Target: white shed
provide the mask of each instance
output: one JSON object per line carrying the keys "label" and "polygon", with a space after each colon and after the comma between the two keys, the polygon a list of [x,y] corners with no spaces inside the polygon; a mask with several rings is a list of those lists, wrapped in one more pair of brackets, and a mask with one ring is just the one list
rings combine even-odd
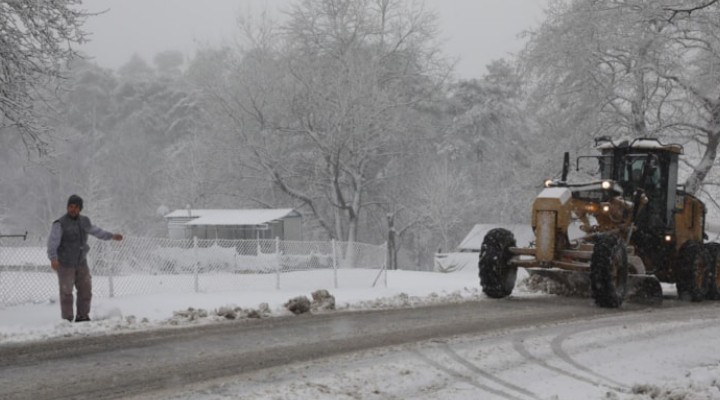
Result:
{"label": "white shed", "polygon": [[[528,247],[535,239],[534,233],[530,225],[522,224],[476,224],[457,247],[455,252],[435,254],[435,271],[444,272],[449,272],[463,270],[470,271],[477,274],[477,267],[479,259],[479,253],[481,250],[483,241],[488,232],[495,228],[503,228],[512,232],[515,238],[517,247]],[[568,235],[571,240],[584,235],[574,222],[569,228]]]}
{"label": "white shed", "polygon": [[302,240],[301,215],[293,209],[179,209],[168,214],[164,217],[168,222],[168,231],[170,239],[189,239],[195,237],[199,239],[273,239],[277,237],[283,240],[297,241]]}
{"label": "white shed", "polygon": [[534,234],[530,225],[522,224],[476,224],[457,247],[457,250],[461,252],[480,252],[485,235],[491,230],[495,228],[503,228],[511,231],[514,235],[518,246],[523,247],[529,246],[530,242],[534,240]]}
{"label": "white shed", "polygon": [[445,253],[435,253],[434,270],[440,272],[450,272],[461,271],[477,274],[478,269],[479,253],[481,249],[483,240],[487,233],[494,228],[502,228],[510,230],[514,235],[516,240],[516,244],[521,247],[527,247],[534,239],[534,235],[531,226],[523,224],[476,224],[465,237],[453,252]]}

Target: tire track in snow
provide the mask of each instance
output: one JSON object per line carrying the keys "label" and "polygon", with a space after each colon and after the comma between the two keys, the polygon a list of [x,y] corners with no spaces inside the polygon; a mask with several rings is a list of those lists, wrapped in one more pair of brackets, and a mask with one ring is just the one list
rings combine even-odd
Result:
{"label": "tire track in snow", "polygon": [[541,400],[541,398],[535,394],[519,386],[505,380],[485,371],[461,356],[445,342],[441,348],[441,349],[453,359],[471,371],[483,377],[488,380],[512,390],[516,391],[536,400]]}
{"label": "tire track in snow", "polygon": [[420,350],[414,349],[410,351],[411,353],[427,364],[438,370],[443,372],[459,381],[466,383],[476,388],[508,400],[524,400],[524,399],[498,389],[476,382],[473,378],[447,367],[423,354]]}
{"label": "tire track in snow", "polygon": [[[630,386],[596,372],[573,359],[564,349],[564,343],[569,339],[581,333],[616,326],[622,326],[652,322],[656,317],[651,314],[645,315],[631,315],[621,316],[610,321],[605,318],[587,322],[586,326],[577,328],[559,335],[552,339],[549,344],[551,351],[562,361],[566,363],[575,370],[581,371],[588,376],[555,366],[532,354],[526,347],[524,342],[527,337],[536,338],[537,334],[531,336],[525,335],[513,338],[513,348],[522,356],[528,360],[542,367],[555,372],[592,385],[606,387],[621,392],[626,392],[630,391]],[[634,334],[621,338],[620,341],[609,342],[606,346],[612,346],[621,343],[631,343],[681,333],[691,329],[710,329],[716,327],[720,324],[720,318],[715,318],[696,321],[690,320],[686,322],[677,321],[682,325],[672,327],[654,326],[648,331],[641,335]],[[688,313],[688,309],[670,310],[671,314]]]}
{"label": "tire track in snow", "polygon": [[[629,386],[597,372],[584,365],[572,358],[564,348],[564,343],[568,340],[575,336],[589,332],[594,330],[607,329],[607,325],[600,326],[580,327],[571,331],[562,333],[551,340],[550,346],[554,354],[560,359],[570,365],[574,368],[623,388],[630,389]],[[662,336],[668,336],[686,331],[689,329],[708,329],[717,327],[720,322],[720,320],[712,320],[710,321],[699,321],[670,328],[669,329],[661,326],[654,326],[652,331],[642,335],[629,335],[621,338],[612,345],[633,343],[639,341],[644,341]],[[619,325],[627,325],[630,323],[620,321]],[[642,323],[645,321],[634,321],[638,323]]]}
{"label": "tire track in snow", "polygon": [[554,366],[539,358],[530,353],[524,345],[525,337],[518,337],[513,338],[512,343],[513,349],[530,362],[531,362],[551,371],[589,384],[596,387],[606,387],[613,390],[624,393],[629,391],[625,388],[607,384],[598,380],[589,378],[568,370]]}
{"label": "tire track in snow", "polygon": [[618,387],[627,390],[631,388],[627,385],[606,376],[596,372],[588,367],[574,360],[563,348],[563,343],[570,338],[582,332],[586,332],[600,328],[593,327],[593,328],[578,329],[571,332],[564,333],[553,338],[550,344],[553,353],[560,359],[575,368]]}

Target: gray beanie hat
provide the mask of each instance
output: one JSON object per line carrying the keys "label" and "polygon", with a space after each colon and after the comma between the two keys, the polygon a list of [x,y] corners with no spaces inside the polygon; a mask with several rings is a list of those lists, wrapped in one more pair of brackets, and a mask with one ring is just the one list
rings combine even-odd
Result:
{"label": "gray beanie hat", "polygon": [[83,199],[79,196],[75,194],[74,194],[69,197],[67,204],[68,206],[71,204],[77,205],[79,209],[82,210],[83,206]]}

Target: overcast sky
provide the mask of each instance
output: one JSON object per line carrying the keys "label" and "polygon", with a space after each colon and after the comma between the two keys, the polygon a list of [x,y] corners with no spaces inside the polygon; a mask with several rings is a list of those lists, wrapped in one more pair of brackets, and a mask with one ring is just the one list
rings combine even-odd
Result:
{"label": "overcast sky", "polygon": [[[266,7],[271,11],[281,8],[293,0],[85,0],[85,7],[90,12],[108,11],[104,14],[90,18],[85,27],[92,34],[91,41],[81,49],[93,58],[100,66],[116,68],[128,61],[135,52],[150,62],[155,53],[166,50],[178,50],[191,57],[197,47],[205,43],[218,44],[231,38],[236,34],[236,18],[238,14],[249,10],[257,12]],[[426,5],[440,14],[441,37],[446,40],[445,52],[448,57],[459,60],[456,71],[460,78],[482,77],[488,62],[518,51],[522,46],[522,41],[516,37],[521,31],[537,25],[542,20],[542,10],[547,0],[426,0]]]}

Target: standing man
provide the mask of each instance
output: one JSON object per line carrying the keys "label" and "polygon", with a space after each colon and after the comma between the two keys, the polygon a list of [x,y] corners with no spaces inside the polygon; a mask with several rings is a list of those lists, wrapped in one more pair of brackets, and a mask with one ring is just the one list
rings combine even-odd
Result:
{"label": "standing man", "polygon": [[88,217],[79,215],[84,205],[82,198],[76,195],[71,195],[68,200],[67,207],[67,213],[57,220],[53,222],[47,246],[48,256],[50,260],[52,269],[57,272],[59,281],[60,302],[62,318],[72,322],[74,317],[73,308],[73,286],[77,291],[77,312],[74,322],[89,321],[92,292],[92,286],[91,277],[86,257],[90,248],[87,243],[88,234],[92,235],[101,240],[115,240],[119,241],[123,239],[122,234],[114,234],[92,225]]}

